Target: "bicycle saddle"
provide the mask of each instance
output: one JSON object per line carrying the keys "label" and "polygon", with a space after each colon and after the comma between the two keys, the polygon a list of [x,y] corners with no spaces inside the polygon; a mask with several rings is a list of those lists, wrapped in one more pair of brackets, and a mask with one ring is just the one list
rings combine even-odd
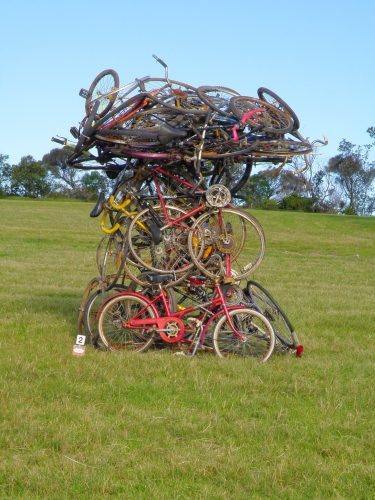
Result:
{"label": "bicycle saddle", "polygon": [[160,274],[156,272],[150,272],[146,274],[146,275],[148,279],[151,283],[159,284],[167,282],[174,279],[174,278],[173,274]]}
{"label": "bicycle saddle", "polygon": [[166,144],[177,138],[183,138],[187,136],[187,132],[188,131],[175,128],[172,127],[166,124],[162,124],[164,125],[161,125],[158,133],[158,139],[161,144]]}

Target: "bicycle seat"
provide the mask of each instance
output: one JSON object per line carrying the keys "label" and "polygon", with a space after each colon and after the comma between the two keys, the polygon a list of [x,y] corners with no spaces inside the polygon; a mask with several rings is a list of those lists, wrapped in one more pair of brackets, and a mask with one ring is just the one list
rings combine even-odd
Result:
{"label": "bicycle seat", "polygon": [[146,274],[148,280],[152,283],[159,284],[167,282],[174,279],[174,275],[172,274],[160,274],[156,272],[150,272]]}
{"label": "bicycle seat", "polygon": [[162,124],[164,125],[161,125],[158,134],[158,139],[161,144],[166,144],[177,138],[183,138],[187,136],[187,134],[186,130],[182,130],[180,129],[174,128],[166,124]]}
{"label": "bicycle seat", "polygon": [[102,190],[100,193],[99,191],[98,199],[95,206],[94,207],[91,211],[90,213],[90,217],[97,217],[102,213],[104,206],[105,198],[105,194]]}

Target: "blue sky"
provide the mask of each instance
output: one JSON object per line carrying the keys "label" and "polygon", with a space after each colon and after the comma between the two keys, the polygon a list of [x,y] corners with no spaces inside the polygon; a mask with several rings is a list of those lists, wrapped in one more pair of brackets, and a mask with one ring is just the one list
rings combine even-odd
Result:
{"label": "blue sky", "polygon": [[0,87],[2,98],[2,116],[0,140],[0,153],[8,155],[10,162],[15,163],[28,153],[38,160],[56,145],[49,140],[56,134],[69,137],[69,129],[84,117],[84,100],[77,95],[81,87],[88,88],[94,77],[103,69],[115,68],[122,84],[144,75],[163,76],[163,70],[151,56],[155,53],[169,64],[169,77],[195,85],[219,85],[231,87],[244,95],[256,96],[257,88],[263,85],[273,90],[291,105],[300,118],[302,134],[312,139],[327,136],[330,144],[320,150],[322,163],[335,154],[340,140],[345,138],[356,144],[364,144],[370,141],[365,129],[375,124],[375,69],[374,60],[375,4],[374,0],[341,1],[277,1],[257,2],[242,0],[233,3],[206,0],[143,2],[83,0],[79,1],[14,0],[1,3],[0,58]]}

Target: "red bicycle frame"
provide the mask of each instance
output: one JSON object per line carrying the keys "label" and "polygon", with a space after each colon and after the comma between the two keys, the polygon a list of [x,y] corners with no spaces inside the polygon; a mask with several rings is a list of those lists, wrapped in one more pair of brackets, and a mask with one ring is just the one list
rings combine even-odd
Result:
{"label": "red bicycle frame", "polygon": [[[229,313],[231,310],[245,308],[247,307],[238,305],[230,306],[227,305],[220,285],[216,282],[215,289],[217,296],[208,302],[195,306],[188,307],[180,311],[172,312],[161,285],[159,285],[160,291],[153,299],[149,299],[140,293],[136,292],[122,292],[115,294],[104,302],[97,313],[97,321],[104,306],[115,297],[125,296],[137,297],[148,303],[142,308],[131,318],[122,323],[122,328],[127,328],[143,330],[149,327],[150,331],[157,331],[161,338],[168,343],[172,343],[184,341],[193,344],[196,338],[195,336],[192,342],[184,336],[187,330],[182,320],[191,313],[200,310],[203,312],[197,317],[192,318],[196,324],[204,325],[198,337],[198,341],[194,347],[194,355],[199,345],[204,343],[206,333],[209,327],[215,319],[225,314],[229,324],[234,333],[238,336],[240,340],[244,340],[244,336],[236,328]],[[173,323],[180,329],[176,335],[169,337],[165,334],[168,323]],[[155,316],[152,318],[141,318],[148,308],[151,308]],[[161,315],[159,311],[160,305],[165,314]],[[207,321],[206,318],[210,314],[212,315]],[[194,334],[190,329],[187,333]]]}

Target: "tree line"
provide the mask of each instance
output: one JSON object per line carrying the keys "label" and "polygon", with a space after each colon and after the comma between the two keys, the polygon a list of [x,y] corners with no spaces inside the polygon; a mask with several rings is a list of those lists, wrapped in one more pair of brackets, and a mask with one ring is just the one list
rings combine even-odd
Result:
{"label": "tree line", "polygon": [[[367,131],[372,141],[368,144],[359,146],[344,139],[339,143],[338,154],[329,159],[326,165],[320,165],[319,156],[312,154],[304,158],[295,158],[284,167],[264,168],[260,165],[239,194],[242,205],[250,208],[295,210],[313,212],[342,213],[350,215],[373,215],[375,211],[375,163],[369,159],[375,143],[375,127],[370,127]],[[88,200],[96,199],[99,191],[108,191],[114,181],[96,171],[83,174],[72,168],[66,168],[66,159],[71,151],[66,147],[53,149],[40,160],[36,160],[30,155],[22,157],[19,163],[14,165],[9,164],[7,155],[0,153],[0,197],[13,196],[34,198],[63,197]]]}

